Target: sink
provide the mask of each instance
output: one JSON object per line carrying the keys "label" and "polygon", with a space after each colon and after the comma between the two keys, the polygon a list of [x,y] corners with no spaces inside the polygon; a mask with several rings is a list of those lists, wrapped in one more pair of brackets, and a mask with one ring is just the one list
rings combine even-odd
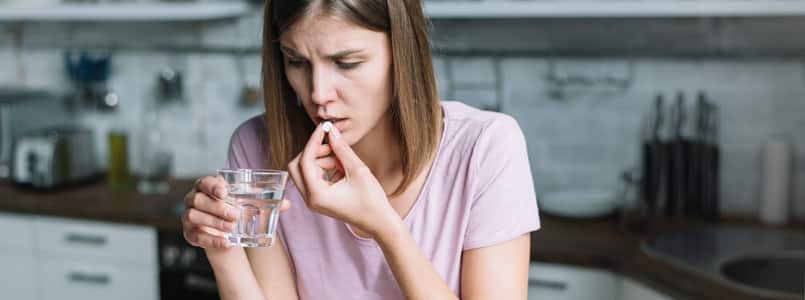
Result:
{"label": "sink", "polygon": [[779,229],[727,226],[714,227],[663,233],[644,242],[642,250],[650,256],[707,277],[723,284],[756,296],[777,299],[802,299],[805,292],[805,232]]}
{"label": "sink", "polygon": [[739,257],[727,260],[721,264],[720,273],[726,279],[744,285],[750,289],[757,289],[756,293],[783,294],[782,296],[797,297],[805,294],[805,256],[801,257],[783,257],[778,254],[771,254],[767,255],[763,255]]}

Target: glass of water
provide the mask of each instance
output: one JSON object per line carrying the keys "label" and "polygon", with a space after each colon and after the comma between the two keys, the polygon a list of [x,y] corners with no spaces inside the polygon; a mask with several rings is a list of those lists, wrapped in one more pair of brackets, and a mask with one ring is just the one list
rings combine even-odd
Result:
{"label": "glass of water", "polygon": [[234,231],[224,233],[232,245],[242,247],[268,247],[273,245],[276,238],[276,228],[279,215],[279,211],[288,174],[286,171],[251,169],[221,169],[217,172],[226,181],[228,194],[225,202],[239,209],[239,214]]}

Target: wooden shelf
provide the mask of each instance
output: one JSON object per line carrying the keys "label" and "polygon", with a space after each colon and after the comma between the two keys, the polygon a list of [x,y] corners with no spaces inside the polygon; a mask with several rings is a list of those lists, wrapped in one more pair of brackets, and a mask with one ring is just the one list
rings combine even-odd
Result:
{"label": "wooden shelf", "polygon": [[604,17],[762,17],[805,16],[805,1],[801,0],[599,0],[595,1],[587,0],[540,0],[520,1],[484,0],[482,1],[434,1],[425,3],[426,14],[433,19],[452,18],[461,19],[508,18],[543,18]]}
{"label": "wooden shelf", "polygon": [[238,17],[248,13],[250,6],[243,2],[228,1],[230,2],[180,3],[128,4],[64,4],[52,6],[0,6],[0,22],[18,21],[22,22],[35,21],[105,21],[128,22],[161,21],[199,21],[225,19]]}

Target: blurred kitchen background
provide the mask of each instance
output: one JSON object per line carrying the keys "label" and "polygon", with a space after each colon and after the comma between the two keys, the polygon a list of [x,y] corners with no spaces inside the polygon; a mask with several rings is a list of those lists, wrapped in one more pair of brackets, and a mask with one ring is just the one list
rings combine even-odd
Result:
{"label": "blurred kitchen background", "polygon": [[[426,12],[431,18],[436,70],[441,97],[515,116],[527,137],[534,182],[543,216],[543,229],[533,235],[530,299],[799,299],[805,294],[805,53],[805,0],[530,0],[426,1]],[[181,198],[197,177],[211,174],[224,165],[230,135],[239,123],[263,111],[260,93],[261,1],[97,0],[0,0],[0,230],[7,238],[0,242],[0,263],[7,266],[0,273],[0,299],[110,298],[134,299],[215,298],[214,283],[202,253],[182,243],[179,218]]]}

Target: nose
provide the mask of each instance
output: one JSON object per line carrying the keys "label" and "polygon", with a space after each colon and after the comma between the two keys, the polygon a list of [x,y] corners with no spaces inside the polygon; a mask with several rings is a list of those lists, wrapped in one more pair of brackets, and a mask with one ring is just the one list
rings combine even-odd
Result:
{"label": "nose", "polygon": [[335,86],[332,72],[326,67],[322,66],[314,69],[313,68],[311,76],[312,84],[311,98],[312,102],[320,106],[324,106],[328,102],[335,100]]}

